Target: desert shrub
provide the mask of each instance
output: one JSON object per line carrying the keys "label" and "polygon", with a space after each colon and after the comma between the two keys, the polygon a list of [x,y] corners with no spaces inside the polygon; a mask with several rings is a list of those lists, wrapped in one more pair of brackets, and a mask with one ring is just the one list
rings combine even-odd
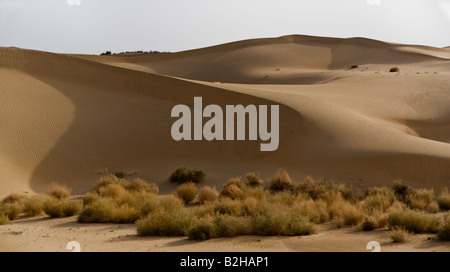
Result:
{"label": "desert shrub", "polygon": [[252,233],[259,235],[266,235],[271,236],[282,235],[286,236],[305,235],[309,235],[315,233],[315,228],[309,221],[307,217],[301,216],[294,214],[289,210],[272,210],[264,214],[256,214],[250,218]]}
{"label": "desert shrub", "polygon": [[448,213],[444,216],[443,221],[443,223],[439,229],[437,233],[437,236],[439,240],[444,241],[450,241],[450,213]]}
{"label": "desert shrub", "polygon": [[242,197],[243,193],[243,192],[237,185],[233,184],[228,184],[224,186],[219,195],[221,198],[224,197],[232,199],[239,199]]}
{"label": "desert shrub", "polygon": [[211,203],[215,202],[218,200],[219,194],[217,190],[216,189],[209,186],[205,186],[199,191],[198,196],[198,202],[199,200],[200,204]]}
{"label": "desert shrub", "polygon": [[205,173],[203,171],[195,169],[187,169],[186,167],[182,166],[174,171],[171,175],[169,179],[172,182],[179,183],[183,183],[190,182],[197,183],[201,182],[204,178],[205,177]]}
{"label": "desert shrub", "polygon": [[179,198],[175,196],[169,196],[160,200],[158,207],[162,209],[164,211],[168,213],[179,212],[184,208],[184,201]]}
{"label": "desert shrub", "polygon": [[23,207],[19,202],[12,202],[14,203],[10,203],[0,204],[0,213],[2,213],[6,216],[7,216],[9,221],[13,221],[14,220],[22,213]]}
{"label": "desert shrub", "polygon": [[98,200],[100,198],[99,194],[98,194],[94,192],[88,192],[83,198],[83,206],[86,206],[91,204]]}
{"label": "desert shrub", "polygon": [[215,225],[212,221],[211,219],[201,218],[201,219],[194,221],[186,231],[186,235],[189,239],[194,240],[208,240],[215,237]]}
{"label": "desert shrub", "polygon": [[69,198],[71,194],[71,190],[66,186],[55,183],[54,183],[52,184],[51,185],[49,191],[46,193],[50,196],[54,198],[61,199],[67,199]]}
{"label": "desert shrub", "polygon": [[237,200],[233,200],[228,198],[225,198],[215,203],[214,208],[214,212],[221,214],[226,214],[234,216],[238,216],[240,215],[242,210],[242,206],[241,202]]}
{"label": "desert shrub", "polygon": [[272,192],[276,192],[286,190],[290,190],[293,188],[292,181],[289,175],[284,169],[279,169],[272,178],[270,183],[269,188]]}
{"label": "desert shrub", "polygon": [[125,189],[130,192],[143,192],[152,193],[156,195],[158,194],[159,190],[158,186],[156,184],[152,183],[150,184],[144,180],[143,180],[139,178],[135,178],[129,183],[125,186]]}
{"label": "desert shrub", "polygon": [[246,174],[247,184],[248,185],[252,187],[263,186],[264,184],[264,182],[260,177],[259,173],[250,172]]}
{"label": "desert shrub", "polygon": [[89,205],[84,207],[77,219],[79,223],[131,223],[136,221],[139,217],[140,213],[136,208],[126,205],[120,206],[111,198],[100,198]]}
{"label": "desert shrub", "polygon": [[99,190],[99,194],[101,197],[108,198],[106,197],[113,198],[117,198],[125,196],[128,192],[125,189],[125,188],[118,184],[114,183],[100,187]]}
{"label": "desert shrub", "polygon": [[124,179],[128,176],[127,175],[125,172],[121,171],[117,172],[116,173],[115,171],[114,176],[120,179]]}
{"label": "desert shrub", "polygon": [[398,72],[401,70],[397,67],[393,67],[389,69],[389,72]]}
{"label": "desert shrub", "polygon": [[438,213],[440,208],[439,207],[438,203],[435,201],[433,201],[426,206],[426,211],[430,213]]}
{"label": "desert shrub", "polygon": [[168,212],[165,210],[159,208],[149,214],[144,218],[140,219],[136,222],[137,228],[137,234],[140,236],[184,236],[191,223],[191,217],[182,210],[175,210]]}
{"label": "desert shrub", "polygon": [[311,222],[319,224],[327,222],[330,218],[330,216],[327,209],[327,204],[326,202],[322,200],[318,200],[314,201],[311,200],[307,202],[307,214]]}
{"label": "desert shrub", "polygon": [[27,195],[16,193],[12,193],[14,194],[11,194],[2,199],[1,203],[4,204],[22,203],[24,202],[24,201],[27,197]]}
{"label": "desert shrub", "polygon": [[192,216],[197,217],[195,218],[210,217],[214,214],[214,204],[211,202],[209,202],[199,206],[194,207],[191,211]]}
{"label": "desert shrub", "polygon": [[346,205],[342,211],[342,216],[345,225],[358,225],[364,218],[364,213],[356,207],[352,205]]}
{"label": "desert shrub", "polygon": [[223,187],[225,187],[233,185],[237,186],[238,188],[242,190],[246,189],[246,186],[244,182],[241,177],[234,177],[236,178],[231,178],[227,181]]}
{"label": "desert shrub", "polygon": [[215,215],[214,221],[216,232],[216,237],[232,237],[249,234],[249,218],[231,216],[226,214],[224,215]]}
{"label": "desert shrub", "polygon": [[111,175],[102,176],[94,185],[90,190],[90,192],[93,192],[100,193],[100,189],[103,187],[105,187],[111,184],[117,184],[123,187],[125,187],[128,185],[128,181],[122,178],[120,178],[114,175],[110,174]]}
{"label": "desert shrub", "polygon": [[365,231],[370,231],[375,229],[378,228],[378,223],[377,219],[373,216],[367,216],[364,220],[362,224],[361,225],[362,230]]}
{"label": "desert shrub", "polygon": [[44,202],[43,207],[44,212],[51,217],[63,217],[72,216],[79,213],[82,208],[82,201],[78,200],[68,199],[60,199],[53,197],[51,197]]}
{"label": "desert shrub", "polygon": [[399,243],[408,242],[411,238],[412,233],[406,229],[402,227],[394,227],[389,233],[390,237],[394,243]]}
{"label": "desert shrub", "polygon": [[386,187],[377,187],[370,189],[367,196],[364,201],[363,205],[366,211],[371,212],[375,210],[379,210],[384,212],[388,210],[394,202],[395,200],[395,195],[393,191]]}
{"label": "desert shrub", "polygon": [[43,202],[45,201],[46,197],[39,195],[34,195],[29,197],[28,197],[24,200],[23,205],[23,213],[28,216],[35,216],[39,215],[43,213]]}
{"label": "desert shrub", "polygon": [[405,201],[409,204],[410,208],[420,210],[426,210],[428,206],[429,205],[434,201],[435,197],[435,195],[434,190],[420,189],[416,190],[408,195],[406,199],[408,199]]}
{"label": "desert shrub", "polygon": [[10,221],[7,214],[4,211],[0,210],[0,225],[6,225],[10,223]]}
{"label": "desert shrub", "polygon": [[289,191],[280,191],[274,194],[270,201],[270,202],[284,205],[288,206],[292,206],[296,200],[297,197]]}
{"label": "desert shrub", "polygon": [[188,182],[182,184],[177,187],[175,194],[187,204],[194,200],[197,194],[197,189],[196,185],[192,182]]}
{"label": "desert shrub", "polygon": [[413,189],[407,185],[405,184],[400,180],[395,180],[397,181],[394,181],[392,188],[397,199],[405,203],[406,203],[407,198],[413,191]]}
{"label": "desert shrub", "polygon": [[389,214],[388,223],[390,228],[398,227],[402,227],[409,231],[411,231],[415,233],[436,232],[439,224],[438,218],[434,216],[420,211],[407,209],[406,210],[393,212]]}
{"label": "desert shrub", "polygon": [[255,213],[257,210],[258,204],[259,204],[257,199],[251,196],[246,198],[245,198],[242,203],[243,212],[247,215],[251,215]]}
{"label": "desert shrub", "polygon": [[450,194],[448,190],[448,188],[444,188],[444,189],[437,198],[437,202],[439,206],[440,209],[445,210],[450,210]]}

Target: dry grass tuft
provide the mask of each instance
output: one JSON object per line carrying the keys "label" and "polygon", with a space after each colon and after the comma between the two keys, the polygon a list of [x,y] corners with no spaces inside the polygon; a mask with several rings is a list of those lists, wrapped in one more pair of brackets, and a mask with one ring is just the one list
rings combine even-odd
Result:
{"label": "dry grass tuft", "polygon": [[211,203],[213,203],[217,201],[219,197],[219,194],[217,190],[216,189],[209,186],[205,186],[199,191],[198,196],[198,200],[200,204]]}
{"label": "dry grass tuft", "polygon": [[189,183],[184,183],[178,186],[176,190],[175,195],[179,197],[181,199],[187,204],[193,201],[197,194],[197,189],[196,185],[192,182],[187,182]]}
{"label": "dry grass tuft", "polygon": [[272,178],[271,183],[270,181],[269,189],[273,192],[277,192],[287,190],[292,190],[293,188],[293,184],[291,179],[289,175],[284,169],[279,169]]}
{"label": "dry grass tuft", "polygon": [[157,185],[155,183],[151,183],[151,184],[146,181],[139,178],[135,178],[129,183],[125,186],[125,189],[130,192],[143,192],[152,193],[156,195],[159,193],[159,189]]}
{"label": "dry grass tuft", "polygon": [[68,199],[71,195],[71,190],[66,186],[55,183],[52,183],[48,192],[46,193],[50,196],[57,199]]}

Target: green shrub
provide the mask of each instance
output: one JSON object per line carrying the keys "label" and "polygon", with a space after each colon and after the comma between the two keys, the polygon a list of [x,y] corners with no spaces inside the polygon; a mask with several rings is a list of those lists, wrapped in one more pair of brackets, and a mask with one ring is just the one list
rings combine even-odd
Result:
{"label": "green shrub", "polygon": [[194,200],[197,194],[197,189],[196,185],[192,182],[187,182],[189,183],[184,183],[178,186],[176,190],[175,194],[187,204]]}
{"label": "green shrub", "polygon": [[178,184],[189,182],[197,183],[201,182],[204,178],[205,177],[205,173],[203,171],[195,169],[187,169],[186,167],[182,166],[174,171],[171,175],[169,179],[171,182],[180,183]]}
{"label": "green shrub", "polygon": [[438,218],[434,216],[420,211],[407,209],[406,210],[398,211],[390,213],[388,217],[388,223],[390,228],[398,227],[402,227],[409,231],[416,233],[436,232],[439,224]]}
{"label": "green shrub", "polygon": [[44,212],[51,217],[63,217],[72,216],[78,214],[82,208],[82,201],[78,200],[68,199],[60,199],[53,197],[51,197],[44,202],[43,207]]}

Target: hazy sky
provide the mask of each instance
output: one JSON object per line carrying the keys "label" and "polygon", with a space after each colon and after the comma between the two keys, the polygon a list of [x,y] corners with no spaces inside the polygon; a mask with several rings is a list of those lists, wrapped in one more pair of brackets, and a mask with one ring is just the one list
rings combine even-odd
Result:
{"label": "hazy sky", "polygon": [[246,0],[54,0],[0,0],[0,46],[11,46],[62,53],[75,53],[98,54],[108,50],[114,52],[142,50],[179,51],[203,47],[245,39],[271,37],[294,34],[302,34],[337,37],[366,37],[391,42],[429,45],[439,47],[450,46],[450,0]]}

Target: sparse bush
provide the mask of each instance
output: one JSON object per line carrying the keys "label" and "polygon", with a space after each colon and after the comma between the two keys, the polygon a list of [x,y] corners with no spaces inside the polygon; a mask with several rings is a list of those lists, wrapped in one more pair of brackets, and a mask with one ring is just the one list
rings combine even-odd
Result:
{"label": "sparse bush", "polygon": [[264,181],[261,179],[260,178],[259,173],[250,172],[246,174],[247,181],[247,185],[251,186],[252,187],[262,186],[264,185]]}
{"label": "sparse bush", "polygon": [[264,214],[257,214],[251,217],[251,221],[252,233],[259,235],[266,235],[271,236],[282,235],[286,236],[305,235],[309,235],[315,233],[315,228],[309,221],[307,217],[295,215],[289,210],[272,210]]}
{"label": "sparse bush", "polygon": [[136,221],[139,217],[140,213],[136,208],[126,205],[120,206],[111,198],[100,198],[84,208],[81,212],[78,217],[78,222],[81,223],[131,223]]}
{"label": "sparse bush", "polygon": [[101,197],[108,198],[106,197],[113,198],[117,198],[125,196],[125,195],[129,193],[125,190],[125,188],[118,184],[114,183],[103,186],[100,188],[99,189],[99,194]]}
{"label": "sparse bush", "polygon": [[204,178],[205,177],[205,173],[203,171],[195,169],[187,169],[186,167],[182,166],[174,171],[171,175],[169,179],[171,182],[180,183],[178,184],[189,182],[197,183],[201,182]]}
{"label": "sparse bush", "polygon": [[24,200],[23,207],[23,212],[28,216],[35,216],[39,215],[43,213],[43,202],[47,199],[43,196],[39,195],[34,195],[29,197],[28,197]]}
{"label": "sparse bush", "polygon": [[407,209],[406,210],[394,212],[390,213],[388,219],[389,227],[391,228],[398,227],[402,227],[409,231],[411,231],[415,233],[436,232],[439,224],[438,218],[432,215],[419,211]]}
{"label": "sparse bush", "polygon": [[121,171],[117,172],[115,172],[114,175],[115,176],[120,179],[124,179],[128,176],[127,175],[125,172]]}
{"label": "sparse bush", "polygon": [[202,218],[192,223],[186,232],[186,235],[189,239],[194,240],[208,240],[215,237],[215,224],[211,221],[213,220],[209,219]]}
{"label": "sparse bush", "polygon": [[363,205],[366,210],[370,213],[374,211],[375,210],[379,210],[384,212],[388,210],[394,202],[395,200],[395,195],[393,191],[386,187],[376,187],[369,190],[369,191]]}
{"label": "sparse bush", "polygon": [[232,199],[240,199],[242,196],[243,192],[237,185],[233,184],[228,184],[230,185],[226,185],[221,191],[219,196],[222,197],[226,197]]}
{"label": "sparse bush", "polygon": [[170,213],[163,209],[157,209],[152,212],[142,219],[140,219],[136,222],[137,228],[137,234],[140,236],[184,236],[191,223],[191,218],[184,211],[180,210],[172,210]]}
{"label": "sparse bush", "polygon": [[444,188],[444,189],[441,193],[437,198],[437,202],[439,206],[440,209],[445,210],[450,210],[450,194],[448,190],[448,188]]}
{"label": "sparse bush", "polygon": [[345,225],[358,225],[364,218],[364,213],[354,206],[350,205],[346,205],[342,211],[342,215],[344,222]]}
{"label": "sparse bush", "polygon": [[232,237],[249,234],[249,218],[241,217],[236,217],[225,214],[223,215],[215,215],[214,221],[216,228],[216,233],[217,237]]}
{"label": "sparse bush", "polygon": [[87,206],[93,203],[99,199],[100,198],[99,194],[98,194],[94,192],[88,192],[83,198],[83,206]]}
{"label": "sparse bush", "polygon": [[6,225],[10,223],[10,221],[7,214],[3,211],[0,210],[0,225]]}
{"label": "sparse bush", "polygon": [[60,199],[53,197],[51,197],[44,202],[43,207],[44,212],[51,217],[63,217],[72,216],[79,213],[82,208],[82,201],[78,200],[68,199]]}
{"label": "sparse bush", "polygon": [[187,204],[194,200],[197,194],[197,189],[196,185],[192,182],[187,182],[189,183],[184,183],[178,186],[176,190],[175,194]]}
{"label": "sparse bush", "polygon": [[215,202],[218,200],[219,194],[216,189],[209,186],[205,186],[199,191],[198,196],[198,202],[199,200],[200,204],[211,203]]}
{"label": "sparse bush", "polygon": [[400,243],[407,242],[410,240],[412,233],[402,227],[394,227],[389,233],[390,237],[394,243]]}
{"label": "sparse bush", "polygon": [[327,210],[327,203],[324,201],[319,199],[315,201],[311,200],[307,202],[307,214],[311,222],[319,224],[327,222],[330,218],[330,216]]}
{"label": "sparse bush", "polygon": [[450,213],[448,213],[444,216],[443,223],[439,229],[438,233],[437,234],[438,239],[442,241],[450,241]]}
{"label": "sparse bush", "polygon": [[246,198],[245,198],[242,203],[242,207],[244,212],[246,215],[250,215],[254,214],[257,210],[258,204],[258,200],[255,198],[251,196]]}
{"label": "sparse bush", "polygon": [[435,195],[434,190],[420,189],[416,190],[407,196],[407,202],[412,209],[422,210],[422,211],[427,209],[428,205],[429,205],[434,201],[435,197]]}
{"label": "sparse bush", "polygon": [[241,177],[235,177],[237,178],[232,178],[227,181],[227,183],[222,187],[225,187],[233,185],[237,186],[238,188],[242,190],[245,189],[245,184]]}
{"label": "sparse bush", "polygon": [[130,183],[125,186],[125,189],[130,192],[143,192],[152,193],[156,195],[158,194],[159,190],[158,186],[156,184],[152,183],[150,184],[144,180],[143,180],[139,178],[134,178]]}
{"label": "sparse bush", "polygon": [[393,185],[392,188],[397,199],[405,203],[406,203],[407,198],[413,191],[413,189],[407,185],[405,184],[400,180],[396,180]]}
{"label": "sparse bush", "polygon": [[214,204],[214,212],[221,214],[226,214],[234,216],[238,216],[240,215],[242,210],[242,206],[241,202],[237,200],[233,200],[228,198],[225,198]]}
{"label": "sparse bush", "polygon": [[367,216],[364,220],[361,226],[363,231],[370,231],[376,229],[378,226],[378,222],[375,217],[371,216]]}
{"label": "sparse bush", "polygon": [[47,193],[50,196],[59,199],[68,199],[71,195],[71,190],[67,187],[63,185],[60,185],[56,183],[53,183]]}
{"label": "sparse bush", "polygon": [[107,175],[100,178],[96,183],[90,190],[90,192],[93,192],[100,193],[100,188],[105,187],[111,184],[117,184],[125,188],[128,184],[128,181],[122,178],[118,178],[117,176],[110,174],[111,175]]}
{"label": "sparse bush", "polygon": [[5,197],[1,202],[3,204],[9,204],[18,203],[22,204],[27,197],[27,195],[17,193],[13,193]]}
{"label": "sparse bush", "polygon": [[272,178],[271,182],[270,183],[269,188],[272,192],[276,192],[286,190],[290,190],[293,188],[292,181],[289,175],[284,169],[279,169]]}

